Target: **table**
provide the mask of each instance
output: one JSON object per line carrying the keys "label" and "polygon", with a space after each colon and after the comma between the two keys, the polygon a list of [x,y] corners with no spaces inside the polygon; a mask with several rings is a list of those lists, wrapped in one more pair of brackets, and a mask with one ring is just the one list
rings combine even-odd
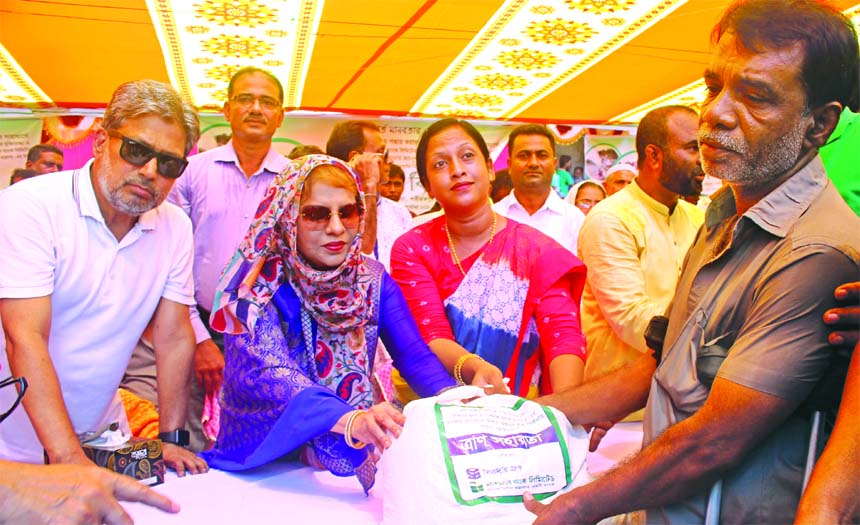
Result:
{"label": "table", "polygon": [[[139,503],[122,503],[137,525],[201,524],[244,523],[259,525],[289,523],[323,525],[347,523],[351,525],[376,525],[382,521],[382,503],[381,491],[371,490],[370,496],[365,496],[357,480],[352,477],[339,478],[326,471],[315,470],[294,462],[278,461],[249,471],[236,473],[213,470],[206,474],[179,478],[172,472],[168,473],[165,483],[155,488],[181,505],[182,509],[178,514],[167,514]],[[642,438],[641,423],[618,423],[609,431],[597,451],[588,455],[588,473],[597,477],[625,457],[639,450]],[[381,487],[384,473],[379,471],[376,487]]]}
{"label": "table", "polygon": [[587,454],[587,471],[593,477],[597,477],[613,467],[620,461],[639,452],[641,448],[643,432],[641,422],[624,422],[615,424],[608,432],[595,452]]}
{"label": "table", "polygon": [[295,462],[277,461],[258,468],[239,473],[214,470],[202,475],[179,477],[173,472],[168,473],[165,483],[153,488],[179,503],[182,508],[178,514],[168,514],[139,503],[122,503],[137,525],[202,524],[251,524],[258,525],[287,523],[325,525],[329,524],[376,525],[382,520],[382,495],[372,490],[369,496],[365,496],[360,484],[354,477],[339,478],[326,471],[315,470]]}

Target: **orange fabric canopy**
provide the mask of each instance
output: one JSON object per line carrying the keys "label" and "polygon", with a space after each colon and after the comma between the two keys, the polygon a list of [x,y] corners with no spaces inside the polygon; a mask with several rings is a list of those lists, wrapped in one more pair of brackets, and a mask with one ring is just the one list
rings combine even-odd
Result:
{"label": "orange fabric canopy", "polygon": [[[306,72],[294,69],[287,78],[281,78],[287,88],[301,91],[291,108],[375,115],[437,116],[442,111],[476,118],[526,120],[563,123],[602,123],[698,79],[710,58],[709,32],[730,1],[724,0],[205,0],[0,0],[0,44],[50,100],[49,107],[104,107],[117,84],[145,77],[183,85],[199,107],[214,108],[216,104],[199,98],[205,84],[217,101],[232,70],[244,65],[289,64],[305,53]],[[301,16],[312,20],[293,56],[278,55],[273,41],[301,30]],[[447,89],[455,102],[420,103],[432,88],[433,93]],[[618,29],[620,35],[595,50],[588,47],[596,39]],[[198,65],[208,78],[178,78]],[[839,9],[858,8],[858,0],[836,0]],[[564,62],[579,54],[588,60],[574,67]],[[0,106],[15,106],[16,102],[0,91]],[[552,50],[540,52],[535,46],[541,43]],[[172,9],[186,9],[190,14],[173,13]],[[201,37],[192,45],[185,37]],[[481,49],[489,58],[476,56]]]}

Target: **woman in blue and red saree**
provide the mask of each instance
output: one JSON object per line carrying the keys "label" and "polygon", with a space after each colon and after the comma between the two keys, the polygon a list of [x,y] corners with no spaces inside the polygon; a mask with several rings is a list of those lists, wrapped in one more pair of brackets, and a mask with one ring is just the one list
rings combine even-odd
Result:
{"label": "woman in blue and red saree", "polygon": [[392,274],[402,290],[425,341],[444,364],[458,363],[460,376],[468,382],[476,375],[485,377],[487,383],[497,385],[504,376],[513,395],[533,397],[580,384],[585,360],[585,339],[580,326],[579,303],[585,280],[585,264],[555,241],[532,228],[495,213],[488,197],[493,173],[488,147],[480,133],[468,122],[446,118],[427,127],[418,144],[416,165],[423,185],[444,209],[444,215],[412,229],[395,241],[391,260]]}
{"label": "woman in blue and red saree", "polygon": [[221,277],[211,317],[212,327],[225,333],[225,376],[221,394],[221,429],[214,450],[203,454],[212,467],[227,470],[242,470],[259,466],[300,449],[303,460],[342,476],[356,475],[366,492],[373,484],[376,458],[399,433],[405,419],[397,409],[374,394],[373,365],[378,338],[382,339],[405,378],[421,396],[430,396],[454,385],[454,381],[422,340],[400,291],[378,262],[363,256],[360,251],[364,222],[362,181],[347,164],[326,155],[309,155],[296,160],[274,180],[261,203],[248,233]]}

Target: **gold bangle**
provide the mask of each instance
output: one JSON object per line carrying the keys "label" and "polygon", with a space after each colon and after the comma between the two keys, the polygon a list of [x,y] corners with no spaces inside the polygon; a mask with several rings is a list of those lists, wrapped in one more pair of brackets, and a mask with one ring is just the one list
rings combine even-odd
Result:
{"label": "gold bangle", "polygon": [[454,377],[458,384],[462,385],[466,384],[462,376],[462,368],[465,362],[472,358],[476,358],[482,361],[486,361],[483,358],[476,354],[470,353],[461,356],[456,363],[454,369]]}
{"label": "gold bangle", "polygon": [[360,410],[355,410],[350,413],[346,422],[344,432],[344,438],[348,447],[355,449],[361,449],[367,446],[367,443],[356,440],[352,437],[352,428],[355,421],[358,417],[364,414],[364,411]]}

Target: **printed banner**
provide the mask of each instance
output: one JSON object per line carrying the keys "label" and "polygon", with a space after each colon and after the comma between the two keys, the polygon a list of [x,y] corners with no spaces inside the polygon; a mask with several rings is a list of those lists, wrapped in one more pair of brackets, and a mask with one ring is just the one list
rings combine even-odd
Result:
{"label": "printed banner", "polygon": [[584,171],[587,176],[601,182],[605,180],[605,174],[608,169],[617,164],[629,164],[635,169],[638,158],[635,145],[635,135],[585,135],[584,140],[585,166]]}
{"label": "printed banner", "polygon": [[33,146],[40,143],[43,123],[42,119],[0,119],[0,189],[8,187],[13,169],[24,168],[28,150]]}

